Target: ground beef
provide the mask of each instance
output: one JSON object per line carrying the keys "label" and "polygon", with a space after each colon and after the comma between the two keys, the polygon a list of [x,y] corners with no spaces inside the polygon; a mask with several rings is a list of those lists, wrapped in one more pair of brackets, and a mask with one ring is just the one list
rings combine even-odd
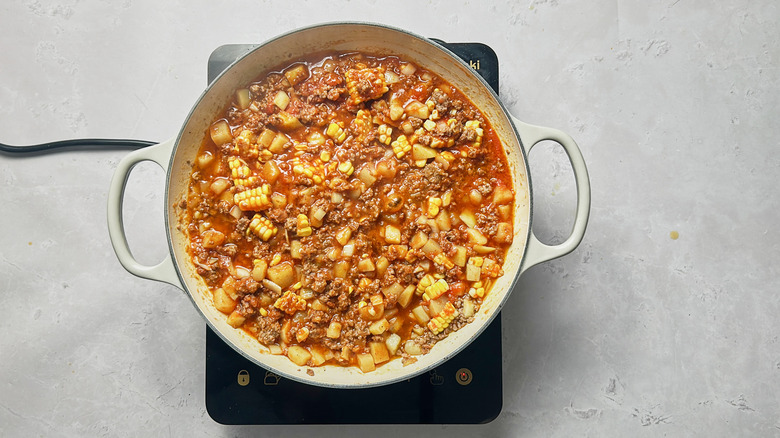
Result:
{"label": "ground beef", "polygon": [[278,320],[275,320],[269,317],[261,317],[257,319],[256,326],[258,330],[257,335],[257,339],[262,343],[266,345],[275,344],[281,333],[281,325]]}

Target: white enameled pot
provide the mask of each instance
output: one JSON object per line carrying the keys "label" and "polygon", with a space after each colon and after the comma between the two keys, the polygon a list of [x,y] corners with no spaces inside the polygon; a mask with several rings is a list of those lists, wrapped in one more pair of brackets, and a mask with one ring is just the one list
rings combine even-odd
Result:
{"label": "white enameled pot", "polygon": [[[574,250],[583,238],[590,210],[590,189],[587,171],[581,152],[571,137],[558,130],[525,124],[510,115],[487,83],[457,56],[433,41],[400,29],[369,23],[329,23],[296,30],[273,39],[259,46],[238,60],[222,73],[201,95],[175,138],[129,154],[119,163],[110,187],[108,202],[108,227],[114,249],[121,264],[134,275],[171,284],[185,291],[208,324],[228,345],[253,362],[284,377],[305,383],[326,387],[357,388],[383,385],[404,380],[428,371],[457,354],[483,331],[498,314],[520,275],[532,266],[564,255]],[[362,373],[358,368],[329,365],[313,368],[297,366],[285,356],[272,355],[253,338],[227,324],[225,315],[215,309],[208,289],[197,273],[187,252],[188,238],[180,224],[181,219],[177,204],[186,197],[191,165],[210,125],[233,97],[235,90],[273,68],[311,54],[324,51],[360,51],[365,53],[400,56],[438,74],[468,96],[490,121],[503,143],[511,169],[515,193],[514,238],[503,267],[504,275],[497,280],[472,322],[436,344],[428,354],[419,356],[417,362],[403,367],[401,360],[394,360],[369,373]],[[532,189],[526,155],[533,146],[546,139],[561,144],[570,159],[577,187],[577,205],[572,233],[563,243],[552,246],[541,243],[532,232]],[[166,171],[165,202],[165,224],[170,254],[158,265],[148,266],[136,261],[129,249],[122,222],[123,193],[131,168],[141,161],[155,161]]]}

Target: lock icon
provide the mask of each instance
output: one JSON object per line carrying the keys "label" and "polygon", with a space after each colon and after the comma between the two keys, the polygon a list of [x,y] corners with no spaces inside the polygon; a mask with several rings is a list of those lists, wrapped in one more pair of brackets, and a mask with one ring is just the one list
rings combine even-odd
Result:
{"label": "lock icon", "polygon": [[250,380],[250,376],[248,371],[246,370],[240,370],[237,376],[237,381],[240,386],[246,386],[249,384]]}

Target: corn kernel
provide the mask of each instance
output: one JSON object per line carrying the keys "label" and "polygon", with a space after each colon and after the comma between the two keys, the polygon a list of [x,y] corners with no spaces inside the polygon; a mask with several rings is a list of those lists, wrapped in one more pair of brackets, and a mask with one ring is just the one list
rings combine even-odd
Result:
{"label": "corn kernel", "polygon": [[448,302],[445,306],[443,310],[435,317],[430,320],[427,325],[430,330],[435,334],[442,332],[454,319],[454,318],[458,316],[458,312],[452,304]]}
{"label": "corn kernel", "polygon": [[320,154],[319,159],[323,162],[327,162],[331,159],[331,155],[330,152],[326,151],[322,151]]}
{"label": "corn kernel", "polygon": [[228,163],[231,173],[231,179],[243,178],[247,178],[250,176],[251,172],[250,168],[239,158],[235,157],[228,157]]}
{"label": "corn kernel", "polygon": [[451,269],[454,267],[454,263],[442,253],[440,253],[435,256],[433,260],[436,264],[444,266],[447,269]]}
{"label": "corn kernel", "polygon": [[472,298],[480,298],[484,297],[485,289],[482,282],[480,281],[476,281],[478,282],[474,282],[468,292],[469,294]]}
{"label": "corn kernel", "polygon": [[260,187],[254,188],[242,191],[234,195],[234,203],[237,204],[242,211],[256,211],[268,209],[272,205],[269,196],[271,192],[269,184],[264,184]]}
{"label": "corn kernel", "polygon": [[340,144],[346,139],[347,134],[344,128],[343,124],[335,122],[331,122],[328,127],[326,131],[326,135],[327,135],[333,139],[335,143]]}
{"label": "corn kernel", "polygon": [[254,215],[247,229],[247,234],[253,232],[264,241],[267,241],[277,233],[277,229],[270,220],[264,217],[258,213]]}
{"label": "corn kernel", "polygon": [[297,217],[297,235],[300,237],[310,236],[312,233],[312,229],[310,226],[308,218],[305,214],[299,214]]}
{"label": "corn kernel", "polygon": [[425,289],[427,288],[433,284],[435,279],[432,275],[428,274],[425,274],[420,280],[417,285],[416,290],[416,295],[420,295],[427,290]]}
{"label": "corn kernel", "polygon": [[278,265],[281,261],[282,259],[280,254],[275,254],[270,263],[268,265],[272,267]]}
{"label": "corn kernel", "polygon": [[403,158],[407,153],[411,151],[412,147],[411,143],[409,141],[406,136],[402,134],[396,140],[391,143],[391,146],[396,157],[399,159]]}
{"label": "corn kernel", "polygon": [[425,291],[422,296],[425,301],[429,301],[435,299],[439,297],[449,290],[449,286],[444,279],[440,279],[436,281],[436,282],[425,288]]}
{"label": "corn kernel", "polygon": [[475,134],[475,139],[469,144],[472,146],[477,147],[481,145],[483,136],[483,130],[480,126],[480,122],[475,120],[469,120],[464,125],[464,131],[473,131]]}
{"label": "corn kernel", "polygon": [[348,176],[352,175],[354,171],[354,167],[350,161],[346,161],[341,163],[338,165],[338,170]]}
{"label": "corn kernel", "polygon": [[378,127],[377,133],[378,131],[378,136],[379,142],[385,145],[391,145],[392,128],[384,124],[383,124]]}
{"label": "corn kernel", "polygon": [[260,308],[259,312],[262,316],[266,316],[268,315],[268,311],[264,308]]}

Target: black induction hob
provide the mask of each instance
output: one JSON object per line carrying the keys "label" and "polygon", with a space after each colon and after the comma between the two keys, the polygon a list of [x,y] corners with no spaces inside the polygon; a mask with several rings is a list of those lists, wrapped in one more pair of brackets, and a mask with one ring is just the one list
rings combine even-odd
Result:
{"label": "black induction hob", "polygon": [[[460,353],[435,369],[414,378],[390,385],[363,389],[337,389],[317,387],[283,378],[254,364],[230,348],[208,326],[206,340],[206,407],[211,418],[220,423],[241,425],[304,424],[474,424],[491,422],[502,410],[502,367],[501,318],[497,317],[479,337]],[[446,43],[436,40],[462,58],[484,78],[498,92],[498,59],[492,48],[480,43]],[[234,61],[251,50],[256,45],[224,45],[213,51],[208,63],[209,83]]]}

